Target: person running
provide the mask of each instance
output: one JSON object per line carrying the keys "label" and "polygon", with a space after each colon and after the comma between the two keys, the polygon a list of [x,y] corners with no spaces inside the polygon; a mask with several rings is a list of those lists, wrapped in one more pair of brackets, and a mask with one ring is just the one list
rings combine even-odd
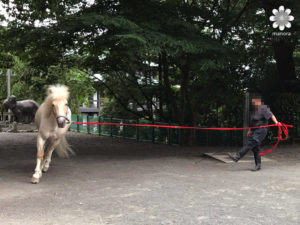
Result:
{"label": "person running", "polygon": [[[228,153],[228,155],[233,161],[237,162],[246,155],[249,150],[253,151],[255,162],[255,167],[251,171],[257,171],[261,169],[261,161],[260,150],[260,146],[262,142],[265,138],[267,134],[268,128],[261,128],[249,129],[247,134],[248,138],[246,144],[241,148],[239,152],[235,153]],[[273,114],[268,106],[263,104],[261,96],[255,93],[251,99],[252,104],[254,107],[254,111],[251,112],[250,117],[250,127],[256,127],[268,125],[270,117],[276,125],[278,122],[276,118]]]}

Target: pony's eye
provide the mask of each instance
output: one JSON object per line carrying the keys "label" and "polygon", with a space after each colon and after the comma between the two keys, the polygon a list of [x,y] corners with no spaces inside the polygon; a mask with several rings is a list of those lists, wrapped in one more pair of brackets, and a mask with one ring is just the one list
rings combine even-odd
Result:
{"label": "pony's eye", "polygon": [[67,103],[64,105],[69,106],[69,104]]}

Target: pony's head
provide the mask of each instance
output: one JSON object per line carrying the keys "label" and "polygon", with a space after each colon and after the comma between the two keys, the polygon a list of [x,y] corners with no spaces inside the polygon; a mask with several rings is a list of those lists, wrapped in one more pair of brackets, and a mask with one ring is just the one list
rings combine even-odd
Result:
{"label": "pony's head", "polygon": [[47,90],[47,96],[46,101],[48,104],[48,111],[50,115],[52,112],[56,119],[57,124],[59,128],[64,128],[66,124],[70,123],[70,121],[68,117],[68,113],[69,109],[68,104],[69,90],[67,86],[61,85],[51,85]]}

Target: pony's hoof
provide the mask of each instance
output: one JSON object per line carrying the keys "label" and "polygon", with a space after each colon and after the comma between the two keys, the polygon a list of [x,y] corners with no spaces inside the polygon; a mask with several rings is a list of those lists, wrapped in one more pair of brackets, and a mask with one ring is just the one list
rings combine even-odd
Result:
{"label": "pony's hoof", "polygon": [[46,173],[48,171],[49,167],[44,167],[42,170],[43,173]]}
{"label": "pony's hoof", "polygon": [[38,184],[39,182],[39,178],[32,177],[34,178],[31,179],[31,183],[34,184]]}

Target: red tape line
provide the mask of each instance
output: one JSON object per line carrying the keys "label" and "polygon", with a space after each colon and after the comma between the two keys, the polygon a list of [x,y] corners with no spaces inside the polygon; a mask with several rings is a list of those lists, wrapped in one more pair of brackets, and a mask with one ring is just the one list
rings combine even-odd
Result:
{"label": "red tape line", "polygon": [[[254,127],[233,128],[220,128],[212,127],[214,128],[199,127],[179,126],[165,125],[145,124],[138,124],[118,123],[109,123],[89,122],[73,122],[76,124],[81,125],[85,124],[86,125],[107,125],[122,126],[126,126],[147,127],[154,127],[165,128],[182,129],[186,129],[207,130],[238,130],[255,129],[271,127],[278,127],[278,132],[277,141],[273,148],[262,152],[261,151],[260,156],[262,156],[274,150],[278,145],[280,141],[283,141],[288,139],[288,128],[292,128],[293,126],[294,125],[289,125],[282,123],[273,124],[269,125]],[[282,137],[282,133],[284,133],[285,137],[283,139]]]}

